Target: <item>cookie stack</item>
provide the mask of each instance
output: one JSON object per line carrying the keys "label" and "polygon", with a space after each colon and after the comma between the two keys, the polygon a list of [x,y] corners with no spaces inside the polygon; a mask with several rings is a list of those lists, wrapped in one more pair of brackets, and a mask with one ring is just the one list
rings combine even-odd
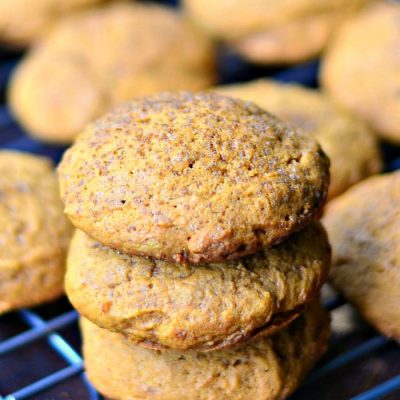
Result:
{"label": "cookie stack", "polygon": [[65,155],[59,168],[61,192],[67,214],[77,229],[71,245],[66,278],[67,295],[82,316],[85,361],[89,378],[100,392],[113,399],[153,398],[158,399],[283,399],[290,394],[326,348],[329,331],[328,318],[318,303],[319,291],[326,278],[330,262],[330,250],[324,230],[315,219],[319,216],[328,190],[329,162],[316,141],[289,128],[279,120],[253,104],[211,93],[164,93],[125,104],[88,126]]}

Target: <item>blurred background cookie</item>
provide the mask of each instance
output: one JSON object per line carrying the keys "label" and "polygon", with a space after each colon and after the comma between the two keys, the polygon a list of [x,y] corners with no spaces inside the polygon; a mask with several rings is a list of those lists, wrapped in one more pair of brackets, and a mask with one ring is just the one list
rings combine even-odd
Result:
{"label": "blurred background cookie", "polygon": [[291,85],[265,80],[259,80],[246,83],[219,87],[215,89],[219,93],[248,101],[252,101],[267,111],[277,116],[290,125],[315,138],[320,144],[330,160],[330,168],[331,178],[328,197],[331,198],[339,194],[355,183],[372,174],[380,172],[382,168],[382,162],[378,142],[366,124],[362,120],[334,104],[327,96],[320,92],[296,85]]}
{"label": "blurred background cookie", "polygon": [[129,3],[113,3],[74,15],[60,23],[40,44],[32,49],[16,70],[9,92],[9,100],[12,111],[29,133],[42,140],[52,142],[71,142],[88,122],[106,112],[111,106],[136,97],[164,90],[181,89],[199,89],[213,83],[215,78],[213,45],[195,30],[176,11],[160,5]]}
{"label": "blurred background cookie", "polygon": [[63,282],[65,270],[65,258],[72,227],[63,212],[63,207],[59,196],[56,176],[49,159],[16,152],[0,151],[0,314],[14,309],[36,305],[53,299],[63,294]]}
{"label": "blurred background cookie", "polygon": [[20,47],[24,47],[29,45],[42,38],[49,30],[53,26],[63,17],[73,12],[79,11],[85,7],[106,1],[107,0],[0,0],[0,43]]}
{"label": "blurred background cookie", "polygon": [[329,317],[319,304],[314,304],[311,308],[289,326],[271,337],[255,340],[243,346],[232,349],[199,354],[193,351],[179,352],[170,350],[162,352],[145,349],[132,344],[122,335],[99,328],[87,320],[82,319],[81,324],[84,344],[83,349],[86,368],[89,379],[100,392],[110,398],[123,399],[145,398],[150,396],[156,400],[180,399],[185,400],[226,400],[255,399],[260,400],[285,399],[298,387],[305,375],[326,350],[329,337]]}
{"label": "blurred background cookie", "polygon": [[378,1],[348,20],[337,32],[324,57],[321,74],[322,85],[334,99],[367,120],[371,125],[384,139],[400,144],[400,19],[400,3],[393,1]]}
{"label": "blurred background cookie", "polygon": [[148,348],[208,351],[228,347],[257,336],[266,336],[288,324],[302,312],[307,305],[319,297],[319,291],[327,276],[330,265],[330,248],[323,228],[317,222],[288,238],[285,242],[240,260],[216,264],[178,264],[142,257],[129,257],[102,245],[81,231],[76,232],[69,251],[66,284],[67,295],[74,306],[81,314],[102,328],[121,333],[132,342]]}
{"label": "blurred background cookie", "polygon": [[333,266],[331,272],[331,280],[335,287],[358,309],[362,316],[384,334],[395,339],[400,340],[400,294],[399,290],[400,284],[400,171],[370,178],[356,185],[348,191],[328,204],[323,221],[327,228],[333,249]]}
{"label": "blurred background cookie", "polygon": [[165,93],[143,98],[124,104],[87,127],[64,156],[59,168],[61,194],[66,206],[65,211],[75,225],[107,246],[132,255],[141,255],[183,262],[210,262],[239,258],[282,241],[292,233],[301,229],[320,214],[327,193],[329,180],[329,161],[318,144],[311,136],[298,133],[254,104],[212,93]]}
{"label": "blurred background cookie", "polygon": [[250,61],[262,64],[278,63],[292,63],[306,60],[319,54],[329,40],[332,33],[339,23],[348,15],[370,0],[332,0],[328,1],[312,0],[254,0],[250,1],[236,0],[219,1],[209,0],[183,0],[184,8],[192,20],[208,34],[227,43],[233,48]]}

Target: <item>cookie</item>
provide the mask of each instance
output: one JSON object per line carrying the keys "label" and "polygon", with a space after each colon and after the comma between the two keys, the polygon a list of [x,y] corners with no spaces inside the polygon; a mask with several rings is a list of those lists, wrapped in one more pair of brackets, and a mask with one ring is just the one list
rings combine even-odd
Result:
{"label": "cookie", "polygon": [[9,90],[9,102],[15,116],[27,131],[38,139],[51,142],[71,142],[87,123],[105,113],[110,107],[133,98],[165,90],[191,89],[196,90],[214,83],[214,49],[210,42],[196,31],[176,12],[164,6],[147,4],[123,3],[117,2],[72,16],[61,23],[35,48],[31,51],[17,68]]}
{"label": "cookie", "polygon": [[82,8],[102,2],[102,0],[0,0],[0,41],[1,43],[19,47],[25,47],[39,40],[62,18],[74,12],[80,11]]}
{"label": "cookie", "polygon": [[400,293],[398,289],[400,284],[400,171],[371,178],[360,183],[339,197],[328,204],[324,221],[327,228],[333,249],[333,267],[331,273],[331,280],[335,287],[358,309],[362,316],[384,334],[400,341]]}
{"label": "cookie", "polygon": [[258,335],[266,335],[287,324],[319,295],[319,291],[326,278],[330,264],[330,248],[323,228],[317,223],[313,223],[300,232],[278,245],[237,261],[208,264],[178,264],[154,259],[124,255],[102,245],[78,229],[70,247],[66,279],[66,292],[73,305],[82,315],[103,328],[122,333],[135,343],[151,348],[208,351],[233,345]]}
{"label": "cookie", "polygon": [[311,308],[288,327],[271,337],[257,340],[233,349],[207,353],[167,351],[163,352],[145,349],[131,344],[122,335],[102,329],[83,318],[81,322],[83,337],[83,347],[86,369],[90,381],[103,394],[109,397],[124,400],[150,397],[155,400],[250,400],[274,400],[287,398],[300,384],[303,378],[325,351],[328,345],[329,333],[329,317],[319,304],[315,304]]}
{"label": "cookie", "polygon": [[379,146],[375,136],[362,120],[351,114],[335,104],[324,94],[318,91],[291,84],[286,84],[265,80],[260,80],[251,82],[216,88],[215,90],[222,94],[241,99],[254,102],[264,109],[276,115],[294,128],[299,128],[303,133],[311,135],[318,141],[330,159],[331,182],[329,187],[328,198],[331,198],[339,194],[355,183],[373,174],[380,172],[382,168],[382,161]]}
{"label": "cookie", "polygon": [[381,1],[372,5],[352,18],[339,29],[326,53],[322,67],[321,80],[325,89],[335,100],[361,116],[385,139],[400,144],[400,98],[399,94],[400,82],[400,56],[399,52],[400,42],[400,4],[396,2]]}
{"label": "cookie", "polygon": [[118,108],[89,126],[64,156],[59,169],[61,193],[66,206],[65,210],[75,226],[110,247],[131,255],[140,255],[183,262],[210,262],[239,258],[281,241],[292,233],[301,229],[319,214],[325,200],[329,178],[329,161],[315,140],[289,129],[280,121],[253,104],[210,93],[165,93],[133,101]]}
{"label": "cookie", "polygon": [[59,197],[56,177],[50,161],[44,158],[16,152],[0,151],[0,314],[18,308],[40,304],[60,296],[63,292],[63,281],[65,269],[65,259],[67,247],[72,229],[68,220],[64,215],[61,201]]}
{"label": "cookie", "polygon": [[184,0],[183,3],[188,14],[194,22],[210,35],[226,42],[243,56],[253,62],[262,64],[277,63],[294,63],[306,60],[317,55],[325,47],[333,32],[346,16],[371,0],[333,0],[329,1],[311,0],[297,0],[287,1],[275,0],[271,1],[259,0],[252,1],[251,5],[240,0],[219,1],[189,0]]}

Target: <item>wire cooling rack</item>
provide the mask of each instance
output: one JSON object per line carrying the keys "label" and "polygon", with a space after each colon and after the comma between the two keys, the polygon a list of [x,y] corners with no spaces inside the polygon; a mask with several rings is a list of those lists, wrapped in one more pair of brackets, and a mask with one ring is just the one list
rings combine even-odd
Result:
{"label": "wire cooling rack", "polygon": [[[0,400],[20,400],[24,399],[43,400],[93,400],[102,398],[86,379],[80,348],[80,341],[77,322],[79,317],[64,298],[52,304],[31,310],[22,310],[0,317]],[[379,399],[396,400],[400,399],[400,349],[396,343],[380,335],[361,320],[350,306],[340,297],[328,289],[329,294],[325,294],[324,304],[331,313],[333,321],[333,333],[330,350],[309,376],[300,389],[290,398],[294,400],[374,400]],[[226,82],[246,80],[262,76],[272,76],[277,80],[298,82],[311,87],[316,86],[318,63],[312,62],[281,71],[251,67],[233,55],[224,53],[221,58],[221,81]],[[25,151],[51,156],[57,163],[64,149],[38,143],[25,135],[12,118],[4,104],[0,109],[0,147]],[[4,95],[4,89],[17,58],[6,56],[0,54],[0,92]],[[383,146],[388,170],[400,169],[400,150],[392,147]]]}

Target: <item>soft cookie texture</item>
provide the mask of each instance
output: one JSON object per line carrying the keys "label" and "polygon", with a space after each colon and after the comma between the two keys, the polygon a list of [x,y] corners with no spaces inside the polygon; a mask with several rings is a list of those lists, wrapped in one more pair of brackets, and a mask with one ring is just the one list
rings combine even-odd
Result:
{"label": "soft cookie texture", "polygon": [[252,82],[219,87],[214,90],[219,93],[244,100],[251,101],[280,118],[294,128],[300,129],[303,133],[311,135],[318,141],[330,159],[331,182],[329,188],[328,197],[331,198],[346,190],[350,186],[382,169],[382,162],[378,142],[375,136],[361,119],[351,114],[335,104],[324,94],[315,90],[307,89],[298,85],[291,85],[265,80],[260,80]]}
{"label": "soft cookie texture", "polygon": [[42,140],[53,142],[71,142],[87,123],[105,113],[110,107],[133,98],[165,90],[196,90],[214,83],[214,50],[212,45],[183,19],[181,15],[162,5],[126,3],[117,2],[74,15],[60,23],[41,43],[30,52],[18,67],[10,85],[9,100],[12,110],[17,118],[29,133]]}
{"label": "soft cookie texture", "polygon": [[120,334],[101,329],[87,320],[82,319],[83,347],[86,369],[90,381],[103,394],[110,398],[125,400],[148,398],[156,400],[279,400],[287,398],[300,384],[303,378],[325,351],[328,345],[329,333],[329,317],[319,304],[315,304],[288,327],[280,331],[271,337],[255,340],[243,346],[232,349],[207,353],[167,351],[153,351],[133,345]]}
{"label": "soft cookie texture", "polygon": [[183,4],[187,13],[195,23],[210,35],[226,42],[246,58],[257,63],[294,63],[308,59],[317,55],[325,47],[333,32],[346,16],[352,13],[371,0],[331,0],[327,1],[315,0],[253,0],[249,1],[237,0],[216,1],[212,0],[184,0]]}
{"label": "soft cookie texture", "polygon": [[325,55],[321,73],[321,78],[323,86],[336,100],[367,120],[376,131],[384,138],[395,143],[400,143],[400,58],[399,54],[400,42],[400,4],[395,1],[381,1],[372,5],[352,18],[342,26],[335,36]]}
{"label": "soft cookie texture", "polygon": [[0,42],[14,46],[20,47],[24,47],[33,43],[40,39],[61,19],[67,15],[81,10],[83,8],[103,2],[103,0],[0,0]]}
{"label": "soft cookie texture", "polygon": [[80,313],[101,327],[122,333],[132,341],[146,347],[157,349],[169,348],[182,350],[193,349],[205,351],[226,347],[247,340],[253,336],[270,334],[275,330],[288,323],[304,309],[305,305],[315,300],[326,278],[330,264],[330,249],[326,235],[320,224],[312,223],[302,231],[292,236],[283,243],[237,261],[201,265],[178,264],[142,257],[130,257],[105,247],[81,231],[76,232],[70,249],[66,279],[66,291],[71,302]]}
{"label": "soft cookie texture", "polygon": [[63,292],[63,283],[66,253],[72,228],[63,213],[63,208],[59,196],[56,175],[49,160],[35,156],[16,152],[0,151],[0,314],[13,309],[40,304],[60,296]]}
{"label": "soft cookie texture", "polygon": [[400,294],[399,290],[400,284],[400,172],[395,172],[390,174],[374,177],[358,184],[341,196],[329,203],[324,220],[333,248],[333,267],[331,273],[331,281],[339,291],[354,304],[363,316],[373,325],[385,335],[400,340]]}
{"label": "soft cookie texture", "polygon": [[290,129],[282,122],[253,104],[210,93],[164,93],[125,104],[87,127],[75,143],[65,154],[59,169],[61,193],[65,204],[65,211],[75,225],[107,246],[132,255],[141,255],[184,262],[209,262],[239,258],[284,240],[288,235],[301,229],[319,214],[327,193],[329,177],[329,161],[315,140]]}

